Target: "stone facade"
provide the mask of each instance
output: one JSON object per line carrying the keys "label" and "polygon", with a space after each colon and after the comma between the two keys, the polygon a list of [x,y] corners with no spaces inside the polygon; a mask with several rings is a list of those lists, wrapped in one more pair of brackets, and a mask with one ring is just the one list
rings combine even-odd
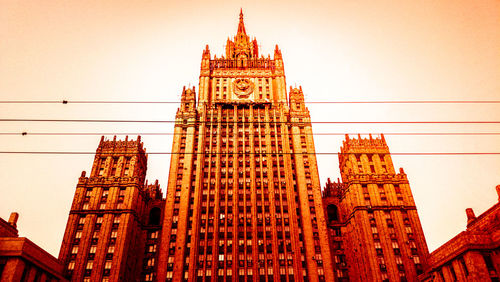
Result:
{"label": "stone facade", "polygon": [[352,138],[347,135],[339,155],[339,162],[342,179],[335,183],[329,180],[323,192],[323,200],[329,222],[330,246],[332,250],[336,275],[339,281],[407,281],[416,281],[417,275],[422,273],[428,254],[427,246],[407,177],[402,168],[397,173],[393,165],[389,150],[383,135],[379,138],[373,138],[370,134],[369,138]]}
{"label": "stone facade", "polygon": [[[421,281],[500,281],[500,202],[496,204],[479,216],[475,216],[473,210],[469,208],[466,210],[467,220],[467,229],[459,234],[431,253],[428,262],[426,273],[419,277]],[[500,184],[496,188],[500,200]]]}
{"label": "stone facade", "polygon": [[287,95],[282,54],[276,45],[273,58],[260,56],[256,39],[251,40],[246,31],[241,13],[236,36],[226,44],[226,55],[219,58],[212,57],[208,45],[202,55],[198,100],[194,89],[185,88],[182,93],[181,106],[177,112],[168,185],[158,268],[158,281],[181,281],[185,279],[192,281],[334,281],[325,218],[322,205],[320,185],[309,113],[304,104],[304,95],[301,88],[291,88]]}
{"label": "stone facade", "polygon": [[157,182],[152,185],[145,184],[145,178],[147,166],[147,157],[139,136],[136,141],[126,139],[122,141],[102,139],[96,152],[92,170],[89,178],[84,171],[78,182],[65,233],[60,251],[59,258],[64,264],[66,277],[72,281],[130,281],[147,280],[152,281],[156,272],[156,264],[161,218],[164,202],[160,188]]}
{"label": "stone facade", "polygon": [[12,213],[8,222],[0,218],[0,281],[4,282],[31,281],[55,282],[56,281],[67,281],[63,276],[63,265],[54,257],[26,238],[18,237],[17,225],[18,213]]}

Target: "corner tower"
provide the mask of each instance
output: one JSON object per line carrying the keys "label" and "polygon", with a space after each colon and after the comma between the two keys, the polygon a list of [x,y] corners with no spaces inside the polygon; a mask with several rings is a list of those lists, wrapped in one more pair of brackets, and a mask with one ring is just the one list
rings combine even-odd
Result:
{"label": "corner tower", "polygon": [[211,56],[208,46],[203,50],[197,103],[195,89],[183,89],[181,103],[177,113],[168,185],[158,269],[159,281],[311,281],[334,281],[323,208],[309,112],[305,106],[302,89],[291,89],[287,95],[283,61],[280,49],[276,45],[273,58],[260,56],[256,39],[251,39],[246,33],[242,12],[240,14],[237,35],[227,41],[225,57]]}
{"label": "corner tower", "polygon": [[147,166],[147,156],[139,135],[137,140],[106,140],[102,137],[97,150],[89,178],[84,171],[78,181],[59,256],[59,260],[63,263],[65,276],[72,281],[153,281],[156,269],[155,262],[157,255],[154,245],[158,244],[158,235],[161,229],[160,222],[164,202],[160,188],[157,182],[152,185],[145,184],[145,178]]}
{"label": "corner tower", "polygon": [[352,138],[347,135],[339,155],[339,161],[342,183],[336,183],[328,182],[324,192],[324,203],[329,217],[330,239],[339,278],[348,278],[357,281],[416,281],[417,275],[421,274],[428,254],[428,250],[407,177],[402,168],[396,173],[389,150],[383,135],[379,138],[373,138],[370,134],[369,138]]}

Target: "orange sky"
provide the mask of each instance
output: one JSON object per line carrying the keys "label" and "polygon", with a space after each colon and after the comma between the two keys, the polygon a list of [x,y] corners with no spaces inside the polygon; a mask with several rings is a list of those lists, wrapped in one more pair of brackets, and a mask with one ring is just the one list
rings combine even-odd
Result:
{"label": "orange sky", "polygon": [[[239,9],[244,9],[247,32],[258,39],[262,54],[272,53],[275,43],[282,49],[288,86],[301,85],[308,101],[419,100],[500,100],[500,1],[405,1],[225,1],[175,1],[3,1],[0,5],[0,100],[113,100],[178,101],[183,84],[197,86],[202,49],[208,43],[213,54],[221,55],[225,40],[236,33]],[[465,228],[465,207],[473,207],[478,215],[496,202],[495,185],[500,184],[500,155],[491,156],[394,156],[395,167],[403,167],[408,175],[429,247],[432,251]],[[82,170],[90,171],[93,155],[10,155],[0,154],[0,216],[6,220],[12,210],[20,212],[19,228],[21,236],[26,236],[57,257],[78,176]],[[482,120],[500,121],[500,104],[446,105],[331,105],[309,104],[312,121]],[[124,119],[173,120],[177,105],[55,104],[0,104],[0,118]],[[386,137],[392,152],[499,152],[500,136],[390,136]],[[95,151],[100,136],[0,136],[0,151]],[[102,124],[16,123],[0,122],[0,132],[172,132],[171,124]],[[500,132],[500,125],[331,125],[313,125],[316,132]],[[149,155],[148,180],[159,179],[162,186],[166,187],[169,162],[168,156]],[[320,181],[339,177],[337,156],[319,156]],[[315,136],[317,152],[338,152],[343,136]],[[170,151],[172,139],[168,136],[142,136],[148,151]]]}

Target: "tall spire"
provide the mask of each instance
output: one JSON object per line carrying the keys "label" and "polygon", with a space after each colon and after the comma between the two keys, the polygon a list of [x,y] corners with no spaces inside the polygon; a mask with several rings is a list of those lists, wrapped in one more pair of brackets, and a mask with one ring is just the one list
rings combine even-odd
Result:
{"label": "tall spire", "polygon": [[243,15],[242,8],[240,8],[239,22],[238,29],[238,33],[237,31],[238,36],[240,34],[245,34],[246,36],[246,33],[243,19]]}
{"label": "tall spire", "polygon": [[250,37],[246,33],[243,17],[243,13],[242,9],[240,9],[238,29],[237,33],[234,37],[234,41],[228,40],[226,44],[226,58],[237,59],[249,59],[258,57],[258,45],[256,40],[250,40]]}

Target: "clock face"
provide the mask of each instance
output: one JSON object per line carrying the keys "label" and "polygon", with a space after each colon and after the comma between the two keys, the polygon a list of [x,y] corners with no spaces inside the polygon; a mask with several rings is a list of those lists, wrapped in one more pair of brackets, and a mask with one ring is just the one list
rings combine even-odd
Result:
{"label": "clock face", "polygon": [[250,79],[246,78],[238,78],[233,81],[233,91],[237,98],[242,99],[249,99],[254,89],[254,85],[252,81]]}

